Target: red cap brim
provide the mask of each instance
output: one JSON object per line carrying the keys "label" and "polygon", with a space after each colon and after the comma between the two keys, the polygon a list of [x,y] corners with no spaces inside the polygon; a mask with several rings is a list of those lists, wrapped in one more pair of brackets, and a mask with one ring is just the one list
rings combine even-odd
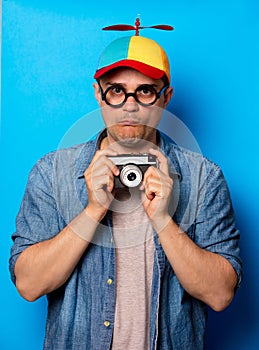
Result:
{"label": "red cap brim", "polygon": [[121,67],[127,67],[132,68],[153,79],[160,79],[165,75],[164,71],[161,70],[157,68],[153,67],[141,62],[132,60],[125,59],[100,69],[96,71],[95,75],[94,76],[95,79],[98,79],[105,74],[113,69]]}

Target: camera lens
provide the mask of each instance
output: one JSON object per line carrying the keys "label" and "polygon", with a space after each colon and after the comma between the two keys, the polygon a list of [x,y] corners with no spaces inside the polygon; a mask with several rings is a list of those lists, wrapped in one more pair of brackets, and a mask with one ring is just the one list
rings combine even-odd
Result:
{"label": "camera lens", "polygon": [[123,185],[127,187],[131,187],[131,188],[139,186],[141,183],[143,175],[141,169],[137,166],[133,164],[126,164],[122,169],[120,175],[120,180]]}
{"label": "camera lens", "polygon": [[127,175],[127,179],[130,181],[132,181],[136,180],[136,176],[137,177],[135,173],[133,172],[132,172]]}

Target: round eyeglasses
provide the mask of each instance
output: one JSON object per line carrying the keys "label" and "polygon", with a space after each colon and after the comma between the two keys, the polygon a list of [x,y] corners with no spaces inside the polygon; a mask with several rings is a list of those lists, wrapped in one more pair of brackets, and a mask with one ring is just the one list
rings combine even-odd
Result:
{"label": "round eyeglasses", "polygon": [[158,93],[153,86],[148,84],[143,84],[137,87],[133,93],[127,93],[124,87],[119,84],[114,84],[109,87],[104,91],[99,83],[102,100],[106,101],[106,104],[111,106],[115,108],[119,108],[125,104],[129,96],[133,96],[138,103],[143,106],[149,106],[154,104],[161,96],[165,92],[169,85],[164,86]]}

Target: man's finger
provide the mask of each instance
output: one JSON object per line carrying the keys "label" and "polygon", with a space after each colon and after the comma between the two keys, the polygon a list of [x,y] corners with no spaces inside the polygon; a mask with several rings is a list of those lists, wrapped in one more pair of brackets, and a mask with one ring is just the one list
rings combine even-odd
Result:
{"label": "man's finger", "polygon": [[159,168],[164,174],[169,175],[168,165],[168,161],[166,157],[159,151],[155,149],[151,148],[149,151],[149,153],[156,156],[159,164]]}

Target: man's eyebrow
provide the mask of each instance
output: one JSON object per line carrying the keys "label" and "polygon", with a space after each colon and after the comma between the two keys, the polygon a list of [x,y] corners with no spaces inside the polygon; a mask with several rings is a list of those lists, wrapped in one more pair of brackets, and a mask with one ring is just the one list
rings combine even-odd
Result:
{"label": "man's eyebrow", "polygon": [[[105,82],[104,85],[109,86],[118,85],[123,87],[126,88],[126,84],[124,83],[114,81],[116,82],[112,82],[108,81],[109,82]],[[140,86],[144,85],[145,87],[145,85],[155,87],[153,88],[157,88],[159,85],[155,83],[140,83],[142,84],[138,84],[137,89]]]}
{"label": "man's eyebrow", "polygon": [[125,84],[118,82],[108,82],[110,81],[106,82],[103,84],[111,86],[116,85],[125,86]]}

